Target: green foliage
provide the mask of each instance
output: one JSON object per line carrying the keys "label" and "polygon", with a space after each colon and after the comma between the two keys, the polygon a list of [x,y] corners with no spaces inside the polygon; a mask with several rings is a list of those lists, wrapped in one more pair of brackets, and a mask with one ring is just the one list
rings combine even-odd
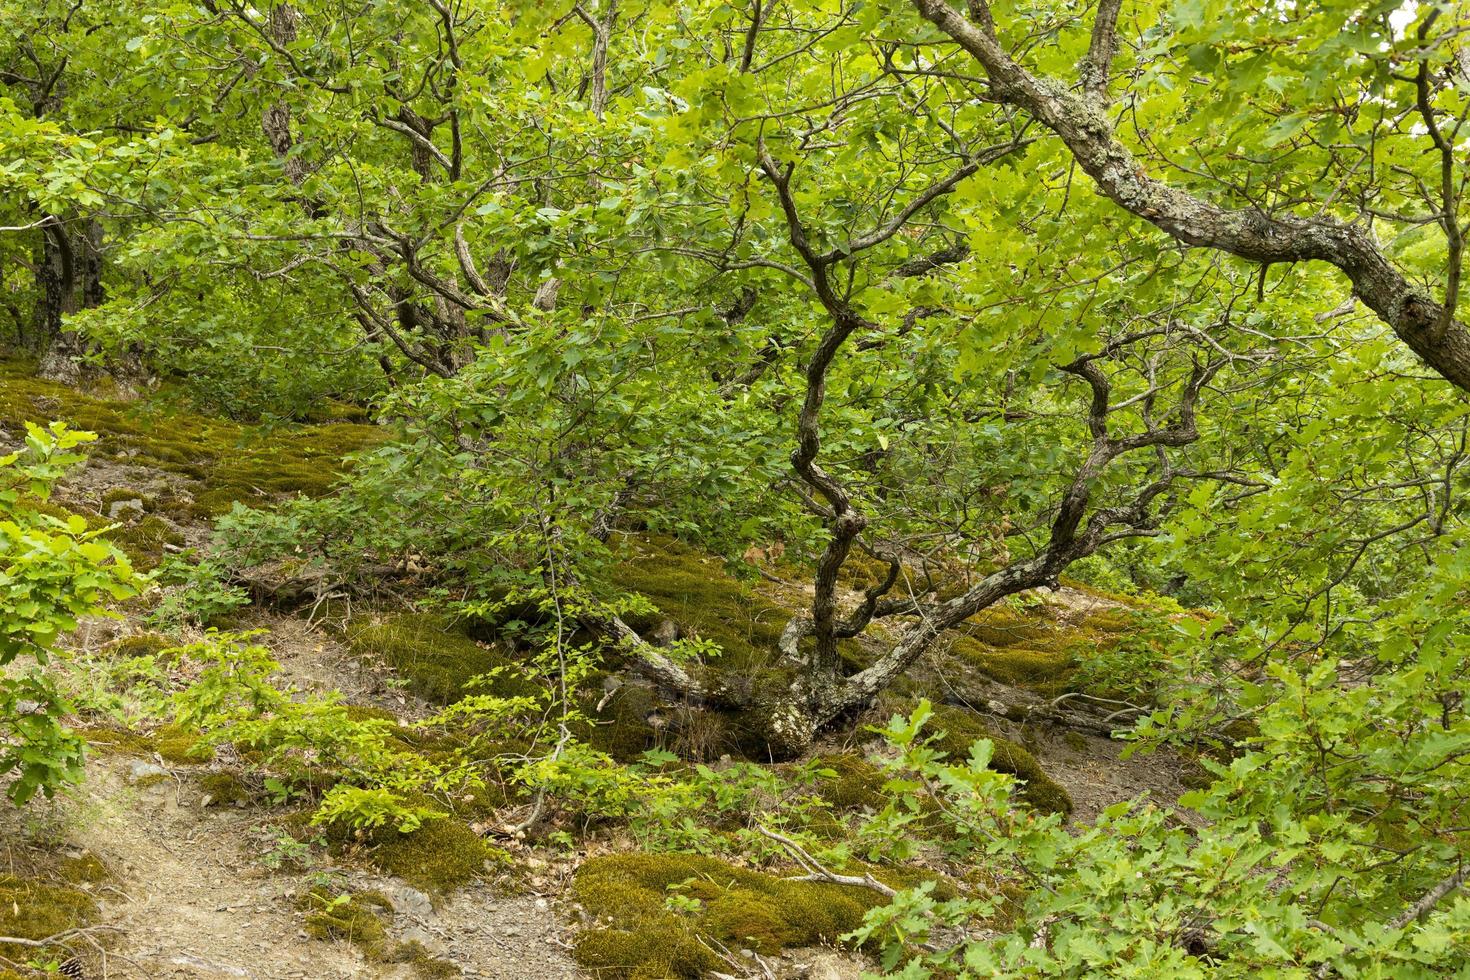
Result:
{"label": "green foliage", "polygon": [[629,828],[644,849],[735,856],[765,860],[781,857],[784,853],[759,831],[763,827],[777,827],[815,846],[820,832],[832,830],[833,820],[820,793],[828,772],[820,759],[782,769],[741,761],[683,767],[671,753],[657,749],[644,754],[644,765],[632,770],[633,787],[644,786],[635,806],[628,811]]}
{"label": "green foliage", "polygon": [[[842,853],[843,819],[872,814],[860,844],[965,863],[992,889],[984,901],[916,886],[872,920],[873,935],[929,935],[939,947],[895,949],[908,974],[1440,976],[1463,969],[1467,908],[1455,886],[1404,920],[1465,864],[1467,705],[1466,399],[1416,358],[1464,360],[1465,83],[1463,10],[1446,3],[1133,2],[1119,7],[1116,51],[1093,23],[1115,5],[976,4],[966,47],[931,22],[954,3],[586,3],[572,16],[550,4],[275,6],[1,1],[0,331],[64,366],[142,373],[140,398],[99,379],[80,392],[32,376],[32,362],[0,363],[0,427],[17,439],[30,418],[55,417],[99,433],[94,459],[155,470],[166,487],[114,529],[39,499],[71,458],[61,429],[0,463],[0,764],[19,800],[75,774],[80,754],[47,658],[77,619],[135,591],[188,524],[216,523],[209,551],[161,562],[155,624],[221,623],[247,603],[243,582],[285,605],[327,582],[356,604],[348,642],[444,711],[427,726],[404,726],[278,686],[269,656],[246,639],[72,657],[64,687],[79,709],[140,730],[96,733],[120,749],[188,758],[196,743],[239,746],[276,797],[320,804],[333,832],[390,845],[457,833],[450,803],[504,782],[568,828],[617,822],[650,846],[772,857],[749,833],[757,813]],[[1137,714],[1136,749],[1167,745],[1209,769],[1183,828],[1141,805],[1062,831],[1069,800],[1030,754],[955,711],[938,712],[945,737],[923,746],[923,717],[890,727],[902,757],[881,775],[844,755],[827,781],[710,760],[796,758],[874,701],[827,697],[912,637],[979,581],[1056,583],[1065,571],[1087,582],[1101,610],[1012,595],[934,639],[952,658],[888,682],[890,699],[975,673],[1113,724]],[[650,976],[713,969],[700,929],[786,941],[766,906],[727,908],[655,887],[655,919],[584,938],[583,955],[602,968]],[[833,579],[840,622],[884,576],[892,553],[900,571],[878,617],[828,665],[776,642]],[[675,660],[692,684],[625,682],[651,653]],[[616,613],[657,645],[598,647]],[[816,577],[813,563],[854,526],[856,555]],[[361,614],[363,599],[392,595],[434,614]],[[1206,363],[1219,369],[1188,404],[1174,401]],[[1076,529],[1090,553],[1054,551]]]}
{"label": "green foliage", "polygon": [[203,558],[176,558],[167,560],[157,572],[158,580],[163,587],[161,596],[148,615],[149,624],[166,629],[174,629],[191,624],[217,624],[251,603],[246,588],[230,583],[227,564],[214,554]]}
{"label": "green foliage", "polygon": [[[1022,890],[1024,899],[1013,929],[915,952],[937,929],[985,920],[1000,911],[995,899],[937,898],[925,885],[903,892],[892,905],[872,912],[853,938],[872,939],[897,930],[909,944],[888,943],[884,963],[891,968],[906,956],[905,977],[943,976],[960,966],[982,975],[1026,972],[1079,977],[1114,971],[1121,962],[1153,976],[1260,976],[1328,963],[1327,969],[1418,977],[1440,975],[1464,956],[1466,902],[1462,898],[1425,920],[1388,921],[1402,907],[1393,897],[1403,881],[1384,891],[1337,893],[1344,863],[1365,827],[1348,815],[1299,820],[1280,804],[1292,791],[1276,774],[1254,781],[1267,756],[1252,754],[1218,771],[1231,774],[1206,795],[1214,823],[1195,831],[1180,826],[1163,810],[1136,803],[1115,804],[1091,826],[1067,833],[1053,816],[1035,817],[1010,806],[1014,779],[991,768],[991,743],[978,742],[965,762],[946,762],[923,738],[932,708],[925,702],[908,718],[894,717],[884,734],[900,755],[889,763],[899,801],[874,819],[890,833],[922,827],[909,817],[927,797],[956,844],[972,847],[981,870]],[[1245,785],[1258,785],[1260,797],[1242,796]]]}
{"label": "green foliage", "polygon": [[1026,749],[1016,742],[994,735],[974,713],[960,708],[941,706],[931,709],[933,721],[938,732],[930,745],[952,760],[963,760],[970,757],[972,744],[985,739],[991,746],[989,764],[995,771],[1012,775],[1022,782],[1016,796],[1040,812],[1067,815],[1072,811],[1073,803],[1066,790],[1049,777],[1037,759]]}
{"label": "green foliage", "polygon": [[420,829],[426,821],[444,818],[445,814],[430,807],[408,804],[390,790],[380,787],[358,787],[339,783],[328,789],[312,819],[314,824],[340,823],[357,830],[374,829],[390,824],[401,834],[411,834]]}
{"label": "green foliage", "polygon": [[21,805],[39,791],[51,797],[59,786],[79,778],[82,757],[80,739],[60,725],[66,706],[50,677],[44,671],[59,635],[76,627],[81,617],[102,612],[107,603],[136,595],[141,583],[124,555],[102,540],[79,516],[63,520],[41,512],[35,504],[45,501],[57,479],[83,458],[71,450],[93,438],[54,422],[48,429],[29,424],[24,448],[0,457],[0,668],[20,661],[25,671],[0,673],[0,775],[12,774],[6,795]]}

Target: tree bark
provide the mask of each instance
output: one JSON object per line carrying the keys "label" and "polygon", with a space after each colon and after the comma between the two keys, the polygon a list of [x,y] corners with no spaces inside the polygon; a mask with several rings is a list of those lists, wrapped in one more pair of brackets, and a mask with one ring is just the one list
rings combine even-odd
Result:
{"label": "tree bark", "polygon": [[[1111,34],[1113,23],[1099,23],[1084,74],[1086,84],[1081,95],[1055,80],[1034,75],[1014,60],[997,39],[987,3],[972,1],[973,23],[945,0],[913,0],[917,10],[963,48],[985,71],[993,97],[1023,110],[1057,135],[1104,195],[1124,209],[1144,219],[1185,244],[1216,249],[1261,264],[1321,261],[1336,267],[1348,278],[1355,295],[1431,368],[1460,389],[1470,391],[1470,329],[1441,304],[1412,284],[1386,257],[1367,229],[1325,217],[1277,217],[1256,209],[1228,209],[1151,177],[1130,150],[1117,138],[1106,114],[1106,60],[1111,58],[1112,39],[1098,40],[1098,33]],[[1116,3],[1102,9],[1116,18]]]}
{"label": "tree bark", "polygon": [[42,226],[35,251],[34,271],[37,296],[33,317],[32,343],[35,353],[44,357],[62,333],[62,316],[66,313],[74,283],[74,258],[69,240],[59,219],[53,216]]}
{"label": "tree bark", "polygon": [[37,298],[33,319],[32,348],[40,359],[39,372],[43,377],[74,382],[78,374],[78,363],[84,351],[81,339],[64,325],[65,316],[98,306],[105,301],[102,248],[103,232],[101,223],[95,219],[78,220],[68,223],[54,216],[43,226],[36,252],[35,270]]}

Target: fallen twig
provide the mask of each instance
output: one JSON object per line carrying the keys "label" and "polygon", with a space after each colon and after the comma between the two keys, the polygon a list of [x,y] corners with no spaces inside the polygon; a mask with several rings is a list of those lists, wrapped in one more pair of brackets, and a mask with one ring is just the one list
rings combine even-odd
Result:
{"label": "fallen twig", "polygon": [[796,842],[790,838],[764,827],[758,827],[759,833],[781,844],[808,874],[787,879],[797,881],[823,881],[831,883],[869,888],[889,898],[897,896],[896,890],[866,873],[860,876],[838,874],[826,868]]}

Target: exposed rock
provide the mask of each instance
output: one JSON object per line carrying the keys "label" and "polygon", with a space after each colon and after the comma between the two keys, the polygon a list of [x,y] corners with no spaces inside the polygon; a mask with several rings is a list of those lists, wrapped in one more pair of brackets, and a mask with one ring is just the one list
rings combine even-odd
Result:
{"label": "exposed rock", "polygon": [[140,498],[131,498],[123,500],[116,500],[109,505],[107,515],[110,520],[120,520],[127,512],[132,511],[136,515],[141,515],[145,509],[144,501]]}
{"label": "exposed rock", "polygon": [[433,903],[427,894],[407,884],[394,884],[380,889],[391,904],[395,913],[417,919],[431,919],[434,915]]}
{"label": "exposed rock", "polygon": [[167,777],[169,774],[168,770],[156,764],[142,760],[133,760],[130,769],[130,782],[136,784],[148,780],[154,780],[161,777]]}

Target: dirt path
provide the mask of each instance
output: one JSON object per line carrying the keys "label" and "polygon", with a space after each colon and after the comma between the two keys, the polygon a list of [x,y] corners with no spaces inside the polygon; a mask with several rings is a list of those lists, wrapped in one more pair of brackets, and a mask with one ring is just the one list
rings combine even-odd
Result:
{"label": "dirt path", "polygon": [[[135,759],[98,754],[93,757],[82,792],[67,804],[70,842],[101,857],[116,877],[103,894],[103,921],[122,930],[107,963],[107,977],[192,978],[226,977],[281,978],[413,977],[413,967],[367,962],[353,944],[309,939],[295,908],[295,895],[306,886],[305,875],[272,873],[265,868],[249,830],[261,820],[258,813],[201,807],[202,792],[186,779],[164,779],[146,786],[133,784]],[[578,973],[566,954],[561,918],[543,899],[499,896],[486,886],[466,889],[435,910],[425,895],[395,880],[352,872],[344,878],[355,888],[378,888],[394,902],[392,933],[399,941],[416,940],[472,978],[573,978]]]}

